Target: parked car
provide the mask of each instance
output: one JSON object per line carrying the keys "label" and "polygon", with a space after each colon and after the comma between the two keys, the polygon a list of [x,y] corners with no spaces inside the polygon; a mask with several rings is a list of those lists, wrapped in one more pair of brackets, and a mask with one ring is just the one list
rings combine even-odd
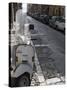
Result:
{"label": "parked car", "polygon": [[46,24],[49,24],[49,20],[50,16],[49,16],[45,14],[46,15],[40,15],[40,21]]}
{"label": "parked car", "polygon": [[56,29],[58,29],[64,31],[65,29],[65,19],[62,17],[60,18],[58,20],[57,19],[55,23]]}
{"label": "parked car", "polygon": [[52,16],[49,20],[49,24],[51,27],[56,28],[56,27],[55,23],[57,18],[59,17],[57,16]]}
{"label": "parked car", "polygon": [[39,20],[44,23],[44,18],[47,16],[45,15],[40,15]]}
{"label": "parked car", "polygon": [[40,14],[38,13],[34,13],[32,17],[36,19],[37,20],[39,20]]}
{"label": "parked car", "polygon": [[44,18],[44,20],[45,24],[49,24],[49,19],[52,17],[48,15],[47,14]]}

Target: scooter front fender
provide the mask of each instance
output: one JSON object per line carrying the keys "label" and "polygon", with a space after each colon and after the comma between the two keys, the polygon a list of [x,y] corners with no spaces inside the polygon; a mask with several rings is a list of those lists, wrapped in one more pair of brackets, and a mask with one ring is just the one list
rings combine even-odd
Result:
{"label": "scooter front fender", "polygon": [[11,77],[17,78],[26,72],[30,74],[30,78],[32,75],[33,71],[33,67],[29,64],[19,64],[15,69],[15,70],[11,72]]}

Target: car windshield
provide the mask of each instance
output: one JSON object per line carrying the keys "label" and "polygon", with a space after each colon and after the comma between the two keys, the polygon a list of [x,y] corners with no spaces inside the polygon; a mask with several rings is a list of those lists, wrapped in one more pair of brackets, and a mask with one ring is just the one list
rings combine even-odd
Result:
{"label": "car windshield", "polygon": [[65,22],[65,19],[59,18],[57,18],[56,21],[63,22]]}
{"label": "car windshield", "polygon": [[57,16],[52,16],[51,18],[54,22],[57,18]]}
{"label": "car windshield", "polygon": [[65,22],[65,20],[63,19],[61,19],[60,22]]}

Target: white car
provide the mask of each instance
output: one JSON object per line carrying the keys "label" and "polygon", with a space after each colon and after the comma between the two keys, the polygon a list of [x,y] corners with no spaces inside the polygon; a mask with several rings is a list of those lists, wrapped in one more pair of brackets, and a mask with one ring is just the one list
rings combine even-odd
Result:
{"label": "white car", "polygon": [[65,20],[63,19],[59,19],[61,20],[58,20],[55,22],[56,28],[57,29],[64,31],[65,29]]}

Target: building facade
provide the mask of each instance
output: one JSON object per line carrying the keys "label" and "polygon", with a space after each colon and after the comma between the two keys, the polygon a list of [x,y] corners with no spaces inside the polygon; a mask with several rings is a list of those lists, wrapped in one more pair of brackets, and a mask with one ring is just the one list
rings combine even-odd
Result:
{"label": "building facade", "polygon": [[35,13],[46,14],[50,16],[65,16],[65,6],[55,5],[48,5],[36,4],[28,4],[28,13]]}

